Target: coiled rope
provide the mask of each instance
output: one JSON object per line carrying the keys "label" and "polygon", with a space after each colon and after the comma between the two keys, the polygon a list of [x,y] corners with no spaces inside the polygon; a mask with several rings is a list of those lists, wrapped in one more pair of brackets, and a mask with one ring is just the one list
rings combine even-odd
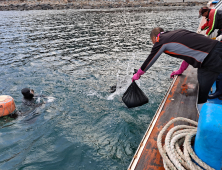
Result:
{"label": "coiled rope", "polygon": [[[215,170],[199,159],[193,150],[191,146],[191,142],[192,138],[196,135],[197,129],[197,125],[198,123],[192,120],[186,118],[180,117],[174,119],[169,121],[160,132],[157,139],[157,145],[160,153],[163,159],[164,168],[167,170],[200,170],[204,169],[209,170]],[[162,142],[162,138],[167,129],[174,123],[176,122],[179,121],[187,122],[192,125],[191,126],[185,125],[178,125],[169,130],[165,138],[165,144],[163,147]],[[182,143],[183,145],[183,152],[181,149]],[[195,162],[191,161],[194,160]]]}

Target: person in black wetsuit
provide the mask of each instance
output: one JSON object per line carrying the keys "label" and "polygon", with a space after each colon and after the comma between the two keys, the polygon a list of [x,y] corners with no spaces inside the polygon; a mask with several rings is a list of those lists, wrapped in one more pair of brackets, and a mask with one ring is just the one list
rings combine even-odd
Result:
{"label": "person in black wetsuit", "polygon": [[45,103],[43,101],[39,103],[36,102],[36,99],[39,97],[46,97],[43,95],[36,95],[35,96],[34,91],[33,89],[25,88],[21,90],[21,92],[23,95],[23,104],[27,105],[28,106],[34,106],[36,107],[41,105]]}
{"label": "person in black wetsuit", "polygon": [[34,94],[34,90],[29,88],[23,88],[21,91],[21,92],[23,95],[23,102],[22,100],[23,104],[18,108],[20,109],[16,109],[16,111],[12,114],[9,115],[9,117],[14,118],[16,118],[21,115],[25,115],[31,112],[37,108],[38,107],[45,103],[44,101],[40,101],[39,103],[36,101],[38,97],[46,97],[43,95],[36,95]]}
{"label": "person in black wetsuit", "polygon": [[180,68],[179,70],[172,73],[171,76],[183,74],[184,69],[185,71],[189,64],[198,69],[199,94],[198,99],[198,108],[200,112],[202,106],[207,100],[210,89],[213,84],[220,73],[222,73],[222,43],[215,40],[210,39],[203,35],[197,34],[197,33],[182,29],[177,30],[173,31],[161,32],[159,27],[155,28],[151,31],[150,37],[154,45],[150,54],[136,74],[132,78],[133,81],[139,79],[141,75],[143,75],[155,62],[158,58],[163,52],[173,57],[179,58],[184,60],[181,65],[182,69]]}
{"label": "person in black wetsuit", "polygon": [[24,102],[27,101],[33,101],[34,99],[34,90],[27,88],[25,88],[21,90],[21,94],[22,93],[24,98]]}

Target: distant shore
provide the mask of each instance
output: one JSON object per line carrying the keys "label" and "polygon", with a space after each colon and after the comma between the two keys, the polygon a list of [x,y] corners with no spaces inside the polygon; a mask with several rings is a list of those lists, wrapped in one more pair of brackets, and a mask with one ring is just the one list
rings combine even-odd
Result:
{"label": "distant shore", "polygon": [[116,8],[143,7],[147,7],[168,6],[201,6],[206,5],[208,1],[202,2],[173,2],[169,3],[163,2],[156,2],[158,1],[152,2],[139,1],[121,2],[101,1],[82,1],[68,2],[62,1],[64,2],[56,1],[38,1],[34,2],[26,1],[20,2],[22,1],[1,1],[0,4],[0,11],[8,11],[15,10],[19,11],[30,10],[52,10],[73,9],[107,9]]}

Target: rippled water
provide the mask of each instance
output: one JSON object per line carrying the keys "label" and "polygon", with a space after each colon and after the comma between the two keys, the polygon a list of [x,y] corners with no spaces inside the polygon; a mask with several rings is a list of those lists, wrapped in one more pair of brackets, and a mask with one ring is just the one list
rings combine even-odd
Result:
{"label": "rippled water", "polygon": [[0,169],[45,169],[118,170],[127,168],[149,124],[171,81],[169,77],[171,72],[179,67],[180,61],[163,54],[148,72],[140,79],[140,86],[150,99],[150,103],[134,109],[127,109],[121,99],[121,95],[115,95],[112,100],[108,100],[110,86],[117,84],[117,76],[132,75],[133,69],[138,69],[146,58],[152,46],[149,36],[151,29],[156,26],[160,26],[168,30],[183,28],[195,31],[198,25],[198,7],[173,8],[163,7],[137,11],[133,10],[111,11],[64,10],[56,11],[17,11],[0,12],[0,94],[10,95],[14,98],[18,109],[22,103],[21,89],[25,87],[33,88],[36,93],[54,97],[54,101],[38,108],[32,112],[15,120],[11,119],[1,118],[0,137]]}

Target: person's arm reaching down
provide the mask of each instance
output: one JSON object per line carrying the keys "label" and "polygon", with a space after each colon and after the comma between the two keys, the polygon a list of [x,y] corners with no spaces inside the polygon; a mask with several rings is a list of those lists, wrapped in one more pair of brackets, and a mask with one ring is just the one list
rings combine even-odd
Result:
{"label": "person's arm reaching down", "polygon": [[208,24],[209,26],[209,21],[205,21],[207,22],[201,27],[201,31],[209,28]]}
{"label": "person's arm reaching down", "polygon": [[164,47],[161,43],[160,45],[157,41],[157,43],[155,43],[151,51],[151,52],[147,58],[144,62],[141,67],[135,75],[134,73],[134,77],[133,75],[132,81],[137,80],[139,79],[141,75],[142,75],[152,66],[162,53],[165,49],[165,45]]}

